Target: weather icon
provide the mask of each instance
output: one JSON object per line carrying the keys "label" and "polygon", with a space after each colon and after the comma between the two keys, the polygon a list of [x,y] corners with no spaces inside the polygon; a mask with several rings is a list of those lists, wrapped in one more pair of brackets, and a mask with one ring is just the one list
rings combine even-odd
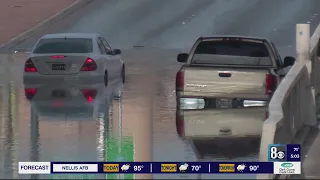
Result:
{"label": "weather icon", "polygon": [[246,167],[246,165],[244,164],[239,164],[237,167],[237,171],[242,172],[243,172],[243,171]]}
{"label": "weather icon", "polygon": [[185,164],[181,164],[179,167],[179,171],[181,172],[183,172],[187,171],[187,170],[189,166],[187,163],[183,163]]}
{"label": "weather icon", "polygon": [[126,164],[122,165],[121,169],[122,171],[126,171],[129,170],[130,166],[130,164]]}

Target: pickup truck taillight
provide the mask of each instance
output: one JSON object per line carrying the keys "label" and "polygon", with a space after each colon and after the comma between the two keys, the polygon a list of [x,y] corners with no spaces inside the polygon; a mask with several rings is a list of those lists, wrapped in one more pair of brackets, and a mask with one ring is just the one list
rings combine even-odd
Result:
{"label": "pickup truck taillight", "polygon": [[176,76],[176,91],[183,91],[184,85],[184,71],[179,71]]}
{"label": "pickup truck taillight", "polygon": [[277,85],[278,85],[279,81],[278,77],[271,74],[266,74],[266,89],[265,94],[270,95],[272,95],[273,94],[275,90]]}
{"label": "pickup truck taillight", "polygon": [[179,138],[183,138],[185,135],[184,122],[184,120],[183,116],[182,116],[178,114],[176,114],[176,127],[177,133]]}

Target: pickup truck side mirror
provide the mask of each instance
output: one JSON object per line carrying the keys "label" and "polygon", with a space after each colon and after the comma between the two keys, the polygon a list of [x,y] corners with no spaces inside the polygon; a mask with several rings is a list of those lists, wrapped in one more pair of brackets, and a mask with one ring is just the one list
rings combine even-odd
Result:
{"label": "pickup truck side mirror", "polygon": [[123,52],[119,49],[115,49],[113,50],[114,54],[114,55],[118,55],[122,53]]}
{"label": "pickup truck side mirror", "polygon": [[185,53],[181,53],[179,55],[178,53],[177,61],[179,62],[183,62],[181,63],[186,62],[187,62],[187,61],[189,54]]}
{"label": "pickup truck side mirror", "polygon": [[288,56],[284,58],[284,67],[293,66],[295,62],[296,59],[294,57]]}

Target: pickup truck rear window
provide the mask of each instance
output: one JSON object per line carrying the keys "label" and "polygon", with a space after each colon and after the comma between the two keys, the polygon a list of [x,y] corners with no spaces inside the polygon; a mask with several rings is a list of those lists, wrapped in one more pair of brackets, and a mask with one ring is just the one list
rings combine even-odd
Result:
{"label": "pickup truck rear window", "polygon": [[206,64],[229,65],[251,65],[271,66],[272,64],[268,50],[265,44],[257,42],[245,41],[203,41],[197,46],[192,59],[192,64]]}

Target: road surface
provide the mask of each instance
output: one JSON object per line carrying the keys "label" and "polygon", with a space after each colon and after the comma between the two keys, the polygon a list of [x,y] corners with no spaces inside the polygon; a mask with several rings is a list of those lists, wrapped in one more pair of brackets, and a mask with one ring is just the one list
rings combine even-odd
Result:
{"label": "road surface", "polygon": [[[295,50],[295,23],[310,23],[312,31],[319,22],[319,13],[320,1],[316,0],[240,0],[160,0],[94,0],[92,3],[51,26],[42,29],[41,33],[34,36],[19,44],[14,45],[12,50],[29,51],[42,34],[66,32],[96,32],[107,38],[113,48],[120,48],[124,50],[123,56],[128,68],[127,77],[127,83],[124,88],[121,113],[119,118],[119,100],[108,100],[106,104],[101,106],[108,109],[112,106],[114,110],[112,115],[108,110],[103,114],[113,118],[113,124],[106,125],[97,117],[91,118],[64,116],[58,116],[54,112],[41,115],[34,102],[28,102],[24,96],[20,70],[25,57],[23,53],[12,56],[5,54],[1,55],[3,65],[2,88],[2,104],[1,116],[0,161],[6,169],[3,173],[5,178],[17,177],[15,165],[18,161],[26,161],[39,160],[47,161],[72,160],[95,161],[101,158],[105,160],[105,156],[101,154],[108,138],[106,134],[107,129],[115,136],[119,134],[128,137],[132,136],[135,146],[134,159],[142,161],[197,161],[197,152],[190,141],[180,140],[177,135],[175,125],[175,101],[174,84],[175,74],[180,66],[175,60],[177,53],[188,50],[194,41],[201,35],[211,35],[232,34],[256,36],[261,36],[272,39],[279,48],[282,56],[290,55],[294,56]],[[257,161],[259,142],[252,144],[251,150],[245,149],[237,143],[231,145],[228,152],[224,149],[209,151],[210,156],[204,158],[208,161],[218,160],[223,161]],[[200,178],[253,178],[255,176],[203,175]],[[196,178],[192,175],[154,175],[153,178]],[[209,139],[199,143],[203,152],[214,146]],[[16,61],[7,62],[11,57]],[[75,112],[75,114],[84,113],[82,111]],[[8,73],[10,78],[5,78]]]}

